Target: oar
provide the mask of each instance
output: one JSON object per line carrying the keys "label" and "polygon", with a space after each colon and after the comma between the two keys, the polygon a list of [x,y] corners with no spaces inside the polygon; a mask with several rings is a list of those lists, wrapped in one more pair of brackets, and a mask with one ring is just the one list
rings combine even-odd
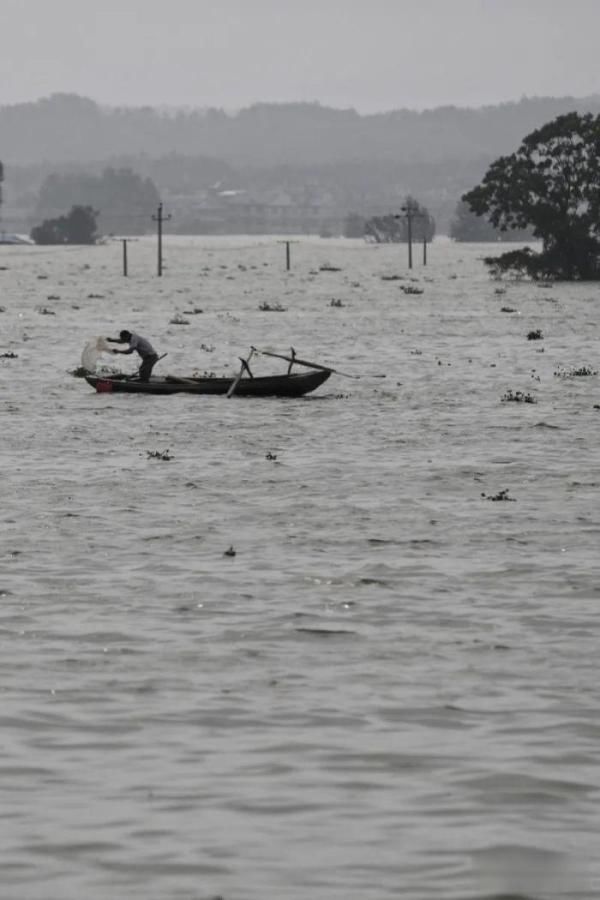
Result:
{"label": "oar", "polygon": [[264,355],[281,359],[292,363],[296,363],[307,367],[330,372],[346,377],[356,379],[360,378],[360,376],[342,372],[331,367],[318,364],[307,361],[294,356],[293,357],[281,354],[274,353],[269,351],[259,350],[252,348],[252,350]]}
{"label": "oar", "polygon": [[252,356],[256,349],[252,347],[247,360],[242,360],[242,364],[239,372],[229,389],[226,396],[229,398],[234,394],[246,368]]}

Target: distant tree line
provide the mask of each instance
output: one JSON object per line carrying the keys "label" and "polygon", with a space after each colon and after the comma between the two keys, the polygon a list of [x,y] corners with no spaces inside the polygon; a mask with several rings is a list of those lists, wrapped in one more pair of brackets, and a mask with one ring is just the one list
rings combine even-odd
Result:
{"label": "distant tree line", "polygon": [[35,244],[48,245],[73,244],[95,244],[97,237],[97,228],[96,224],[97,214],[90,206],[73,206],[67,215],[45,220],[42,224],[33,228],[30,235]]}
{"label": "distant tree line", "polygon": [[486,218],[476,215],[465,202],[461,200],[457,204],[454,217],[450,223],[449,236],[458,242],[504,242],[531,241],[535,239],[531,228],[517,229],[510,231],[503,231],[494,225]]}
{"label": "distant tree line", "polygon": [[38,101],[0,107],[0,126],[4,160],[38,163],[42,158],[55,163],[77,161],[87,164],[120,155],[161,157],[173,152],[187,156],[210,155],[237,167],[264,167],[282,165],[343,165],[359,158],[372,164],[392,161],[404,163],[417,158],[422,164],[495,157],[515,145],[522,135],[554,117],[572,111],[600,113],[600,98],[525,98],[516,102],[474,109],[449,106],[421,111],[402,109],[363,116],[353,109],[332,109],[316,103],[259,103],[231,114],[220,109],[162,110],[151,108],[108,108],[76,94],[56,94]]}
{"label": "distant tree line", "polygon": [[151,216],[156,211],[160,198],[157,188],[149,178],[143,178],[129,168],[116,169],[109,166],[99,175],[82,172],[73,172],[62,174],[51,174],[45,178],[40,188],[36,209],[36,217],[49,217],[73,207],[97,209],[97,228],[104,234],[139,234],[151,229]]}

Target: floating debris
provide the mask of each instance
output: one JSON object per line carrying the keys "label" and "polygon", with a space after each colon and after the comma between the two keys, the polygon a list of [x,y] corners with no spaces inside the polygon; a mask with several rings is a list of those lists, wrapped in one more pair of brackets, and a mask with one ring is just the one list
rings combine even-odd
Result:
{"label": "floating debris", "polygon": [[287,311],[287,308],[282,306],[280,303],[270,304],[264,300],[257,308],[261,311],[275,311],[280,312]]}
{"label": "floating debris", "polygon": [[203,309],[194,307],[196,308],[194,308],[190,310],[184,310],[184,314],[187,315],[195,315],[204,313]]}
{"label": "floating debris", "polygon": [[51,316],[55,315],[55,312],[46,307],[42,306],[37,308],[37,312],[41,315],[51,315]]}
{"label": "floating debris", "polygon": [[47,300],[53,301],[56,300],[60,300],[60,295],[56,294],[49,294],[51,295],[47,295]]}
{"label": "floating debris", "polygon": [[406,294],[413,295],[419,295],[424,293],[424,288],[419,288],[413,285],[401,285],[400,287],[402,291]]}
{"label": "floating debris", "polygon": [[200,349],[208,353],[214,352],[215,348],[215,346],[202,343],[200,345]]}
{"label": "floating debris", "polygon": [[502,287],[495,288],[494,293],[494,294],[499,295],[504,295],[506,292],[506,288]]}
{"label": "floating debris", "polygon": [[277,454],[275,454],[269,451],[265,456],[265,460],[266,459],[270,461],[276,461],[277,459]]}
{"label": "floating debris", "polygon": [[340,308],[344,307],[344,304],[341,299],[338,299],[332,298],[329,305],[336,308]]}
{"label": "floating debris", "polygon": [[541,329],[533,330],[527,333],[527,341],[542,340],[543,336]]}
{"label": "floating debris", "polygon": [[324,272],[337,272],[341,271],[341,268],[326,264],[319,267],[319,271]]}
{"label": "floating debris", "polygon": [[90,293],[87,295],[88,299],[105,299],[105,295],[98,293]]}
{"label": "floating debris", "polygon": [[395,274],[391,274],[393,275],[383,275],[381,276],[381,280],[386,281],[397,281],[404,280],[404,276],[402,276]]}
{"label": "floating debris", "polygon": [[581,367],[568,370],[564,369],[560,369],[554,372],[555,376],[564,378],[594,376],[598,374],[598,372],[590,367],[582,366]]}
{"label": "floating debris", "polygon": [[1,354],[0,353],[0,358],[13,359],[19,358],[17,354],[11,351],[8,351]]}
{"label": "floating debris", "polygon": [[513,313],[517,311],[516,309],[507,306],[503,306],[502,308],[501,306],[501,312],[508,313]]}
{"label": "floating debris", "polygon": [[146,451],[148,459],[159,459],[163,461],[171,461],[174,457],[171,455],[169,450],[160,451]]}
{"label": "floating debris", "polygon": [[509,502],[516,502],[515,498],[508,497],[509,489],[504,489],[493,495],[487,495],[483,492],[480,496],[494,502],[504,501]]}
{"label": "floating debris", "polygon": [[177,325],[188,325],[190,324],[189,320],[185,319],[182,315],[176,313],[169,321],[170,324]]}
{"label": "floating debris", "polygon": [[229,557],[235,557],[236,555],[236,551],[233,546],[234,545],[230,545],[230,546],[226,551],[225,550],[223,555]]}
{"label": "floating debris", "polygon": [[508,390],[501,398],[501,402],[508,402],[527,403],[534,404],[538,402],[531,394],[520,391],[513,392],[512,390]]}

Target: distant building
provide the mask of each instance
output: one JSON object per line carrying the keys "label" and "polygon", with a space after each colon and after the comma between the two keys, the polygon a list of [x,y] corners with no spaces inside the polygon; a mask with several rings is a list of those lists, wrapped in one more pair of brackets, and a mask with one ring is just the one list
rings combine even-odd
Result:
{"label": "distant building", "polygon": [[26,236],[22,235],[8,233],[6,232],[0,231],[0,245],[32,245],[35,243]]}

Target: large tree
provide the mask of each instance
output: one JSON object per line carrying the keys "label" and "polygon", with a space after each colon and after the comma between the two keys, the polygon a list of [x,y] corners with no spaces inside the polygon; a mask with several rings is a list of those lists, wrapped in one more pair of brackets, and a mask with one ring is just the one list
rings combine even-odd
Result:
{"label": "large tree", "polygon": [[530,227],[535,238],[542,241],[542,250],[538,253],[525,249],[485,261],[502,271],[516,269],[536,277],[551,277],[568,280],[600,278],[600,116],[582,115],[574,112],[560,116],[525,137],[517,151],[509,156],[501,157],[490,166],[481,184],[466,194],[462,198],[477,215],[485,215],[493,225],[503,231]]}

